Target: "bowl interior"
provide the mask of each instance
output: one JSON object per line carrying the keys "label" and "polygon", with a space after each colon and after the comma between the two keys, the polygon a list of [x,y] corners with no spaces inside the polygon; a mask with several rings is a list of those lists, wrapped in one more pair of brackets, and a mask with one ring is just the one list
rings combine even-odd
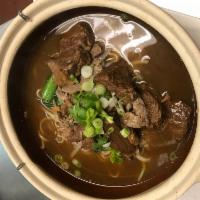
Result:
{"label": "bowl interior", "polygon": [[[107,198],[114,198],[127,197],[144,191],[150,188],[164,180],[171,175],[179,168],[182,163],[177,163],[176,168],[163,175],[162,178],[156,177],[152,185],[151,180],[149,180],[141,184],[136,184],[132,186],[120,187],[109,187],[92,184],[82,180],[80,180],[63,171],[58,167],[48,158],[43,150],[41,150],[39,140],[36,136],[37,128],[38,124],[35,122],[31,122],[31,115],[26,118],[24,113],[27,104],[32,104],[33,108],[36,105],[27,98],[28,94],[34,91],[41,86],[42,80],[34,81],[37,79],[30,80],[30,74],[32,58],[35,53],[37,48],[40,48],[40,42],[47,33],[68,19],[76,17],[81,15],[88,14],[102,13],[119,15],[123,13],[115,10],[104,8],[91,7],[89,8],[73,9],[55,16],[46,21],[31,33],[20,48],[13,62],[9,76],[8,91],[8,97],[9,105],[12,121],[16,130],[19,140],[29,156],[34,163],[43,169],[44,172],[61,183],[79,192],[96,197]],[[177,96],[185,91],[189,92],[191,96],[195,99],[194,89],[188,73],[183,63],[179,67],[187,81],[191,83],[188,85],[181,81],[182,77],[176,76],[180,83],[177,87],[179,90]],[[190,131],[190,136],[187,140],[188,144],[183,153],[183,157],[184,159],[187,155],[194,139],[195,125],[194,123]],[[166,41],[160,34],[151,27],[135,17],[135,21],[145,26],[148,30],[153,31],[162,41]],[[163,60],[164,56],[156,59],[162,64],[173,64],[168,60]],[[176,54],[176,58],[173,60],[177,60],[177,64],[180,63],[178,54]],[[168,46],[173,51],[175,51],[169,43]],[[35,84],[26,84],[29,78],[29,82]],[[183,100],[190,104],[187,98]],[[194,110],[196,109],[196,105],[192,105]],[[180,72],[176,70],[174,73],[178,74]],[[163,48],[161,42],[159,48]],[[165,78],[170,78],[170,72],[167,77]],[[172,91],[176,95],[176,90]],[[166,53],[170,56],[170,52]],[[171,77],[172,83],[173,81],[173,77]],[[36,95],[34,100],[36,102]]]}

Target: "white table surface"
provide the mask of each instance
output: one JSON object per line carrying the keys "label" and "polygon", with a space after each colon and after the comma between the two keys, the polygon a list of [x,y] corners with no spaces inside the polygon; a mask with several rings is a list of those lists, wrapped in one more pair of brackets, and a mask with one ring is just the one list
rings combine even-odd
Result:
{"label": "white table surface", "polygon": [[[4,182],[0,181],[0,200],[27,200],[25,199],[34,200],[45,200],[46,198],[32,187],[16,170],[12,165],[0,144],[0,179],[5,180]],[[195,16],[200,18],[200,1],[196,0],[151,0],[159,5],[169,9],[176,10],[191,15]],[[186,30],[192,37],[200,49],[200,19],[192,17],[182,14],[170,11],[168,11],[170,15],[172,15]],[[179,200],[200,200],[200,182],[191,187]],[[9,23],[8,22],[0,26],[0,36],[4,31]],[[4,176],[9,173],[12,178]],[[13,190],[7,190],[7,188],[13,188]],[[12,182],[17,182],[17,185]]]}

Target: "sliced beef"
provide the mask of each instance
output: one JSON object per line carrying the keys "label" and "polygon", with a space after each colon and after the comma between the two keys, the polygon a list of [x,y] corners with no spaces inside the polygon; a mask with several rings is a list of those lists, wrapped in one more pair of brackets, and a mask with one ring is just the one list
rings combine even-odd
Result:
{"label": "sliced beef", "polygon": [[146,149],[150,150],[156,148],[160,148],[169,146],[175,144],[185,136],[188,130],[189,118],[190,118],[191,108],[187,105],[181,101],[173,102],[170,101],[165,105],[167,114],[165,121],[163,125],[163,128],[155,130],[156,129],[147,129],[142,131],[142,135],[141,146],[142,146]]}
{"label": "sliced beef", "polygon": [[62,52],[70,50],[71,48],[76,49],[82,49],[86,51],[90,51],[95,41],[95,37],[93,31],[91,27],[88,23],[84,22],[79,22],[68,30],[67,32],[61,35],[60,43],[59,44],[60,48],[60,52]]}
{"label": "sliced beef", "polygon": [[71,108],[72,104],[69,100],[70,99],[66,99],[62,105],[60,105],[60,117],[63,118],[67,115],[65,114],[68,114],[69,108]]}
{"label": "sliced beef", "polygon": [[110,91],[115,93],[117,97],[122,99],[124,103],[128,103],[133,101],[135,97],[136,93],[132,85],[132,78],[129,66],[123,59],[121,62],[115,63],[112,65],[108,67],[103,69],[100,73],[95,76],[95,82],[101,83],[102,84]]}
{"label": "sliced beef", "polygon": [[174,101],[176,102],[171,102],[167,103],[166,108],[167,106],[167,118],[165,122],[165,128],[168,132],[168,133],[172,135],[172,137],[176,139],[176,140],[180,140],[184,137],[188,130],[188,125],[190,120],[191,108],[183,102],[181,101]]}
{"label": "sliced beef", "polygon": [[55,81],[58,86],[62,87],[66,85],[70,85],[71,83],[71,81],[70,81],[61,67],[58,63],[51,59],[51,60],[48,61],[47,64],[51,71],[53,75]]}
{"label": "sliced beef", "polygon": [[103,54],[105,50],[105,46],[103,42],[97,41],[96,41],[91,50],[91,54],[93,59]]}
{"label": "sliced beef", "polygon": [[94,149],[92,147],[94,143],[94,140],[91,138],[85,138],[82,142],[82,149],[87,151],[91,151]]}
{"label": "sliced beef", "polygon": [[91,62],[91,57],[89,52],[84,50],[74,49],[76,48],[70,48],[69,50],[61,53],[55,58],[55,60],[65,72],[65,73],[69,75],[71,74],[75,74],[74,75],[78,76],[80,75],[81,67],[84,65],[89,65]]}
{"label": "sliced beef", "polygon": [[158,126],[161,120],[162,113],[160,104],[156,97],[157,96],[155,96],[150,92],[146,90],[146,91],[144,90],[143,92],[142,90],[141,96],[144,102],[146,109],[148,113],[148,116],[150,125],[154,126]]}
{"label": "sliced beef", "polygon": [[83,131],[83,127],[82,127],[79,125],[74,125],[72,129],[71,128],[69,132],[68,130],[67,136],[67,140],[72,143],[74,142],[78,142],[82,141],[82,137],[83,139],[82,135]]}
{"label": "sliced beef", "polygon": [[136,148],[135,144],[132,144],[129,140],[128,138],[123,138],[125,137],[121,136],[120,132],[120,128],[116,125],[112,125],[114,128],[114,133],[113,131],[110,135],[111,147],[112,147],[118,150],[124,154],[129,155],[134,153]]}
{"label": "sliced beef", "polygon": [[133,103],[133,112],[127,112],[123,115],[122,120],[124,125],[133,128],[140,128],[147,127],[149,126],[149,122],[147,114],[147,111],[145,107],[144,103],[141,98],[137,98]]}
{"label": "sliced beef", "polygon": [[149,126],[153,127],[158,126],[161,121],[162,116],[162,112],[161,105],[159,98],[157,96],[155,91],[151,88],[150,87],[146,81],[144,81],[143,77],[142,77],[140,72],[137,71],[134,75],[133,81],[134,79],[134,85],[143,101],[145,105],[148,115],[149,122]]}
{"label": "sliced beef", "polygon": [[148,114],[146,108],[142,99],[138,97],[135,101],[134,100],[132,104],[133,106],[133,112],[127,112],[122,116],[122,120],[124,125],[133,128],[139,128],[148,127],[149,125]]}
{"label": "sliced beef", "polygon": [[[60,36],[61,38],[59,43],[59,47],[58,52],[54,54],[51,57],[50,55],[51,59],[49,66],[51,70],[55,77],[56,81],[57,82],[59,86],[61,86],[65,85],[66,77],[72,74],[79,76],[80,74],[81,68],[83,65],[87,65],[91,64],[92,60],[90,52],[91,49],[94,44],[95,40],[93,31],[89,24],[85,22],[81,22],[79,23],[78,23],[72,27],[65,33]],[[52,65],[52,61],[54,61],[54,65]],[[55,67],[55,62],[57,65],[57,67]]]}

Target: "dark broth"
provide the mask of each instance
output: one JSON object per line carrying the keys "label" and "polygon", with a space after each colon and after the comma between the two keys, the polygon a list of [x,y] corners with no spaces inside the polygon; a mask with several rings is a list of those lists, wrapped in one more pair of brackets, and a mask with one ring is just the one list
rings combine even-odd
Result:
{"label": "dark broth", "polygon": [[[72,10],[61,14],[51,19],[38,28],[34,33],[30,35],[18,52],[13,63],[9,79],[8,91],[11,116],[19,138],[32,160],[54,177],[64,184],[83,193],[99,197],[112,198],[129,196],[143,191],[161,182],[174,173],[182,164],[188,153],[194,138],[196,118],[195,113],[195,95],[192,83],[184,64],[176,52],[168,42],[156,31],[152,28],[136,18],[130,16],[130,21],[124,23],[119,16],[123,13],[114,10],[99,8],[88,8],[86,9]],[[71,145],[67,143],[59,144],[54,140],[54,133],[55,129],[53,125],[49,123],[46,127],[46,134],[50,141],[45,144],[45,151],[40,149],[41,143],[38,136],[39,127],[39,123],[45,116],[39,101],[36,97],[37,88],[41,88],[47,78],[50,74],[50,71],[46,65],[46,61],[49,55],[56,52],[59,37],[59,33],[61,33],[80,20],[90,23],[98,40],[104,41],[106,45],[116,49],[135,69],[139,69],[145,78],[157,92],[162,93],[167,90],[174,100],[182,100],[192,108],[192,115],[190,125],[187,136],[181,143],[175,143],[161,148],[154,151],[145,152],[145,156],[150,157],[152,161],[147,164],[145,173],[141,181],[138,183],[137,178],[141,171],[141,164],[136,158],[130,161],[126,161],[121,165],[114,165],[107,160],[103,160],[95,153],[89,153],[79,152],[76,157],[82,164],[82,179],[94,183],[92,184],[78,180],[59,168],[52,160],[55,154],[61,154],[66,161],[70,163],[70,152],[73,150]],[[163,155],[169,156],[172,152],[176,152],[176,159],[172,161],[169,159],[164,163],[158,165],[159,159]],[[146,55],[150,56],[150,61],[146,64],[137,64],[137,61],[142,59]],[[168,143],[167,133],[163,133],[163,138]],[[112,178],[116,173],[121,174],[116,178]],[[91,190],[87,189],[90,184]],[[69,170],[73,171],[73,167]],[[113,186],[121,186],[117,188]]]}

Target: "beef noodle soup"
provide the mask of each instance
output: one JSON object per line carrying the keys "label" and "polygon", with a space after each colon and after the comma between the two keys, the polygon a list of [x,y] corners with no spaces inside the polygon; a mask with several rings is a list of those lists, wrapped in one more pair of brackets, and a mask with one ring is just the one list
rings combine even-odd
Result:
{"label": "beef noodle soup", "polygon": [[[126,14],[107,9],[92,8],[80,10],[79,15],[73,10],[51,19],[36,30],[22,46],[14,62],[10,77],[9,96],[11,115],[16,129],[23,144],[35,162],[48,170],[54,178],[71,177],[71,184],[77,185],[77,181],[99,187],[129,187],[127,194],[118,192],[114,195],[102,193],[92,194],[88,191],[83,191],[88,194],[100,197],[123,197],[143,191],[164,180],[175,172],[183,162],[190,148],[194,137],[196,118],[195,96],[193,86],[187,71],[181,59],[172,47],[160,34],[140,20]],[[69,178],[63,178],[63,183],[68,184]],[[18,70],[18,79],[14,74]],[[54,167],[59,172],[52,172]],[[48,163],[48,167],[42,163]]]}

